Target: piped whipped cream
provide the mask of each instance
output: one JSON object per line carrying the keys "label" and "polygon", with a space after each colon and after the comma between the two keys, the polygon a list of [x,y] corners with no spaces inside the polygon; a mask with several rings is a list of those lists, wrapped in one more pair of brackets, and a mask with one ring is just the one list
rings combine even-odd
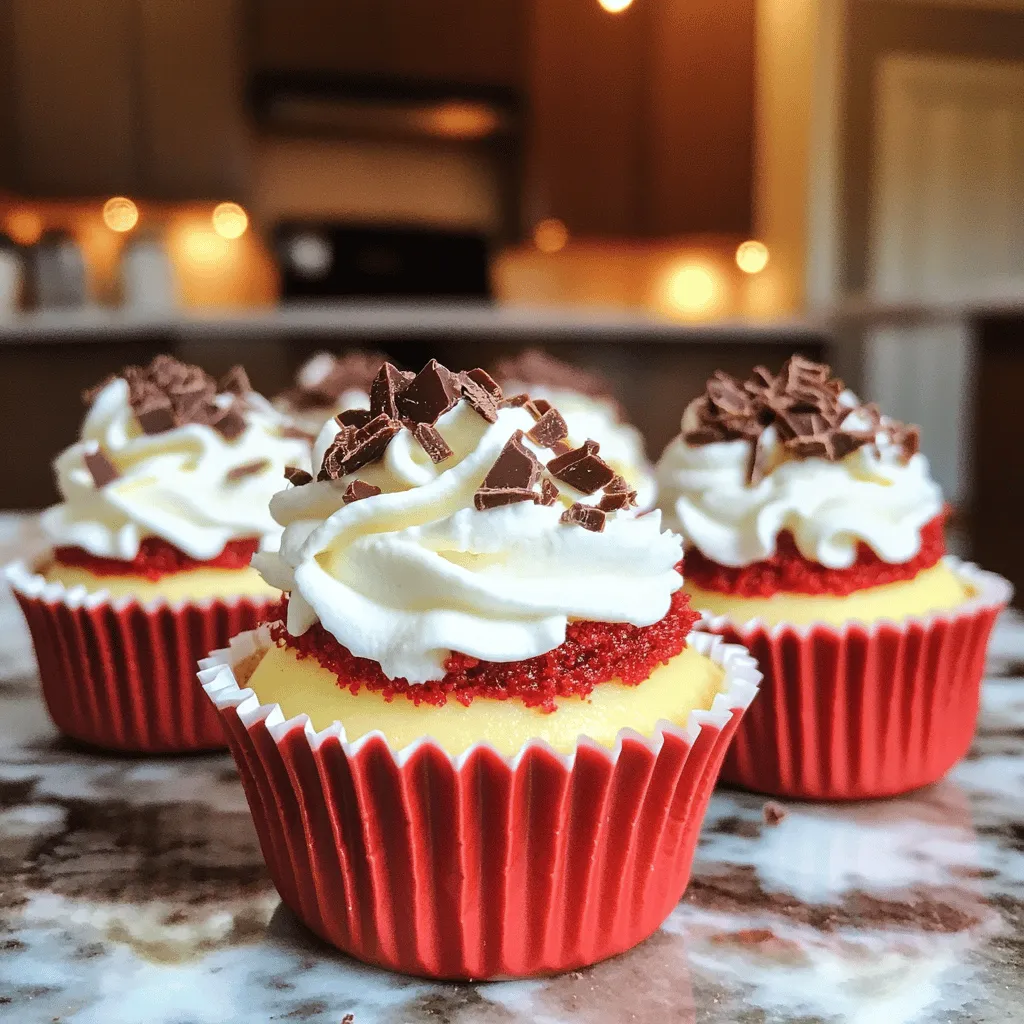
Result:
{"label": "piped whipped cream", "polygon": [[[270,497],[282,487],[285,466],[309,466],[309,442],[289,435],[289,422],[257,393],[213,395],[210,406],[214,419],[221,411],[235,420],[225,434],[206,422],[190,422],[149,433],[143,431],[126,379],[117,376],[97,391],[82,427],[81,438],[55,459],[55,472],[63,501],[42,513],[42,526],[55,546],[77,546],[96,556],[132,561],[145,537],[160,537],[196,560],[209,560],[219,555],[229,541],[259,537],[264,545],[275,546],[281,531],[268,509]],[[97,464],[108,469],[97,473]]]}
{"label": "piped whipped cream", "polygon": [[[505,663],[541,655],[563,643],[570,619],[650,625],[662,619],[682,581],[675,569],[682,555],[680,538],[662,530],[660,513],[639,514],[634,507],[608,513],[599,531],[563,519],[570,505],[599,505],[605,489],[586,495],[557,478],[558,497],[549,504],[521,499],[496,507],[478,508],[478,493],[514,437],[544,464],[554,453],[525,437],[537,421],[526,407],[497,408],[493,423],[463,398],[432,423],[452,454],[436,464],[410,429],[402,428],[390,441],[380,458],[350,473],[289,488],[273,498],[270,511],[284,529],[279,552],[258,554],[253,562],[269,583],[290,593],[287,627],[296,636],[318,621],[353,654],[377,661],[388,676],[416,683],[442,678],[450,651]],[[314,446],[314,467],[321,466],[343,428],[328,423]],[[370,496],[352,501],[355,480],[367,485]]]}
{"label": "piped whipped cream", "polygon": [[[827,567],[841,570],[855,564],[859,542],[867,545],[884,561],[895,564],[912,560],[920,550],[922,528],[943,511],[942,493],[930,474],[927,458],[907,444],[909,429],[866,406],[834,380],[833,427],[811,418],[815,413],[800,411],[769,425],[751,427],[750,436],[734,436],[746,430],[745,416],[756,417],[757,409],[740,410],[741,401],[726,393],[717,409],[732,410],[732,419],[719,415],[718,434],[735,435],[726,440],[708,440],[708,396],[696,399],[684,413],[681,434],[669,444],[657,466],[662,505],[667,523],[708,558],[724,566],[740,567],[774,556],[780,532],[790,531],[802,556]],[[793,454],[819,448],[833,457]]]}

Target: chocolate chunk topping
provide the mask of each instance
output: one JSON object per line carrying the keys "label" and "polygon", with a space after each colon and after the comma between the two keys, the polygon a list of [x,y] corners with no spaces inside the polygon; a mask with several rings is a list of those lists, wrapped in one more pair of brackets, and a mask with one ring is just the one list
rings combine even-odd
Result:
{"label": "chocolate chunk topping", "polygon": [[350,482],[342,496],[343,503],[347,505],[353,502],[377,495],[381,494],[381,488],[361,480],[356,479]]}
{"label": "chocolate chunk topping", "polygon": [[525,393],[520,393],[515,395],[504,398],[500,403],[500,407],[525,407],[531,400],[529,395]]}
{"label": "chocolate chunk topping", "polygon": [[542,414],[532,429],[527,432],[527,436],[536,444],[542,447],[553,448],[557,442],[565,439],[568,434],[568,428],[564,419],[556,409],[549,407]]}
{"label": "chocolate chunk topping", "polygon": [[401,429],[401,423],[381,413],[360,429],[344,425],[325,454],[318,480],[334,480],[354,472],[382,457],[392,439]]}
{"label": "chocolate chunk topping", "polygon": [[136,417],[143,432],[148,435],[155,435],[173,429],[176,425],[174,412],[170,403],[167,399],[160,396],[153,396],[145,399],[144,404],[140,404],[134,408]]}
{"label": "chocolate chunk topping", "polygon": [[386,361],[380,368],[372,383],[370,390],[371,413],[374,417],[384,414],[393,419],[398,419],[397,395],[413,380],[415,375],[401,370]]}
{"label": "chocolate chunk topping", "polygon": [[610,483],[615,476],[614,470],[599,456],[599,443],[589,439],[582,446],[554,458],[547,464],[548,473],[585,494],[591,494]]}
{"label": "chocolate chunk topping", "polygon": [[218,388],[220,392],[233,394],[240,397],[245,396],[253,390],[247,373],[243,366],[235,364],[219,382]]}
{"label": "chocolate chunk topping", "polygon": [[532,488],[536,483],[540,475],[540,463],[534,455],[523,443],[523,431],[516,431],[504,446],[498,458],[485,478],[483,486],[487,488]]}
{"label": "chocolate chunk topping", "polygon": [[767,801],[763,806],[762,811],[764,824],[770,827],[776,827],[788,816],[788,812],[783,805],[775,801]]}
{"label": "chocolate chunk topping", "polygon": [[558,498],[560,492],[555,484],[549,477],[545,476],[542,480],[541,485],[541,494],[538,503],[544,506],[550,506],[554,504]]}
{"label": "chocolate chunk topping", "polygon": [[[764,474],[762,436],[767,427],[773,426],[786,453],[797,459],[817,457],[836,463],[874,439],[879,429],[885,430],[906,459],[916,450],[916,429],[894,422],[883,427],[876,407],[869,404],[852,407],[843,400],[844,382],[832,376],[829,367],[794,354],[776,376],[760,365],[744,383],[719,370],[708,382],[705,394],[693,405],[694,424],[682,435],[687,443],[695,446],[743,438],[754,443],[748,470],[748,480],[756,484]],[[870,425],[867,429],[852,429],[842,426],[853,413]]]}
{"label": "chocolate chunk topping", "polygon": [[606,520],[606,512],[599,508],[578,503],[574,503],[564,512],[560,518],[561,523],[580,526],[592,532],[603,532]]}
{"label": "chocolate chunk topping", "polygon": [[284,473],[286,480],[295,486],[302,486],[313,481],[312,475],[307,471],[298,467],[289,466],[285,468]]}
{"label": "chocolate chunk topping", "polygon": [[83,458],[84,464],[91,476],[95,487],[99,489],[118,479],[120,474],[117,468],[102,450],[98,449],[94,452],[86,453]]}
{"label": "chocolate chunk topping", "polygon": [[621,510],[635,506],[637,492],[631,488],[627,481],[620,475],[616,474],[609,483],[605,486],[604,493],[598,507],[607,512]]}
{"label": "chocolate chunk topping", "polygon": [[478,368],[463,373],[460,377],[460,385],[462,394],[473,409],[479,413],[486,421],[491,423],[496,422],[498,409],[502,398],[502,393],[500,388],[486,372]]}
{"label": "chocolate chunk topping", "polygon": [[244,417],[235,402],[226,409],[217,409],[210,425],[228,441],[236,439],[244,433],[246,428],[246,422]]}
{"label": "chocolate chunk topping", "polygon": [[400,417],[419,423],[434,424],[441,415],[453,407],[460,397],[462,391],[459,379],[449,370],[432,358],[420,373],[396,394],[395,399]]}
{"label": "chocolate chunk topping", "polygon": [[236,482],[248,476],[259,473],[271,465],[270,459],[263,458],[233,467],[226,473],[226,479],[230,482]]}
{"label": "chocolate chunk topping", "polygon": [[554,358],[537,349],[529,349],[515,357],[500,361],[495,368],[495,377],[500,382],[515,382],[519,384],[546,386],[574,391],[594,397],[609,398],[613,397],[613,390],[607,380],[597,374],[586,372],[579,367]]}
{"label": "chocolate chunk topping", "polygon": [[359,428],[366,426],[373,418],[373,414],[370,410],[364,409],[349,409],[338,414],[334,419],[342,426],[350,426]]}
{"label": "chocolate chunk topping", "polygon": [[497,507],[525,501],[537,501],[539,496],[536,492],[528,488],[481,488],[474,494],[474,504],[477,510],[483,511]]}
{"label": "chocolate chunk topping", "polygon": [[452,450],[445,440],[435,427],[426,423],[413,424],[412,432],[415,438],[434,464],[442,462],[454,454]]}
{"label": "chocolate chunk topping", "polygon": [[517,431],[505,445],[474,497],[475,506],[479,509],[491,508],[520,501],[531,500],[536,501],[541,497],[533,489],[540,476],[541,465],[533,454],[523,443],[523,431]]}

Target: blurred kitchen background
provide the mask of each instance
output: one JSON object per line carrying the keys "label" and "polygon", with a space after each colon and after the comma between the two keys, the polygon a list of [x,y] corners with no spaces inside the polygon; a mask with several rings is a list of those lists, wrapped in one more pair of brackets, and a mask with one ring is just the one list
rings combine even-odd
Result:
{"label": "blurred kitchen background", "polygon": [[776,366],[794,349],[828,357],[853,386],[924,429],[926,449],[952,503],[960,548],[1024,585],[1024,416],[1024,0],[115,0],[0,0],[0,459],[6,508],[36,508],[55,498],[48,460],[71,440],[81,415],[79,390],[124,364],[168,350],[217,372],[242,360],[261,391],[280,392],[309,353],[369,344],[414,367],[431,354],[466,367],[531,344],[613,376],[655,459],[676,429],[682,408],[716,366],[743,373],[757,361]]}

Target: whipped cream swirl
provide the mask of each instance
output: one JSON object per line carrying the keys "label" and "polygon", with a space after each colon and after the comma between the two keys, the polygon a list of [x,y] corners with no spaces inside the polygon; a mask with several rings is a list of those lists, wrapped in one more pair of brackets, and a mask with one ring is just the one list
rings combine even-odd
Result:
{"label": "whipped cream swirl", "polygon": [[[839,461],[789,457],[772,426],[761,436],[759,457],[766,468],[761,480],[749,481],[753,442],[744,438],[691,446],[680,435],[669,444],[657,466],[661,500],[668,525],[682,533],[686,542],[720,565],[738,567],[769,558],[775,554],[779,533],[790,530],[801,555],[826,567],[843,570],[855,564],[858,543],[865,543],[883,560],[893,564],[911,561],[920,550],[922,527],[943,510],[942,492],[931,477],[926,457],[916,453],[908,458],[887,429],[891,422],[882,416],[873,444],[865,444]],[[845,429],[862,430],[871,426],[854,407],[860,404],[847,391],[841,402],[853,410],[843,423]],[[696,426],[694,403],[683,416],[683,435]]]}
{"label": "whipped cream swirl", "polygon": [[[309,466],[309,443],[287,435],[288,421],[256,393],[245,396],[244,431],[230,440],[207,424],[190,423],[154,434],[144,434],[131,405],[127,380],[114,378],[98,392],[84,421],[80,439],[54,461],[58,485],[64,501],[42,513],[42,525],[53,545],[81,547],[95,556],[132,561],[145,537],[160,537],[194,559],[209,560],[219,555],[229,541],[260,537],[264,545],[274,545],[282,530],[269,514],[269,498],[282,487],[284,466]],[[117,478],[97,487],[86,459],[99,451],[116,468]],[[219,407],[226,407],[236,399],[226,393],[213,399]]]}
{"label": "whipped cream swirl", "polygon": [[[526,500],[480,511],[474,505],[474,495],[512,435],[532,429],[535,419],[523,408],[505,407],[490,424],[463,400],[438,418],[436,427],[454,453],[435,466],[408,429],[393,437],[381,460],[340,479],[314,482],[282,491],[270,502],[274,518],[285,528],[279,552],[257,555],[253,562],[269,583],[290,593],[287,629],[299,635],[317,621],[355,655],[377,661],[388,676],[420,682],[442,678],[450,651],[491,661],[508,662],[540,655],[563,643],[568,621],[578,619],[649,625],[663,618],[682,581],[675,568],[681,557],[680,538],[662,531],[659,512],[638,516],[634,509],[610,514],[602,533],[559,521],[572,501],[598,502],[600,495],[583,496],[560,482],[561,496],[549,507]],[[344,505],[343,493],[354,478],[381,489],[381,493]],[[314,447],[314,465],[319,465],[338,428],[328,423]],[[552,454],[527,442],[544,463]]]}

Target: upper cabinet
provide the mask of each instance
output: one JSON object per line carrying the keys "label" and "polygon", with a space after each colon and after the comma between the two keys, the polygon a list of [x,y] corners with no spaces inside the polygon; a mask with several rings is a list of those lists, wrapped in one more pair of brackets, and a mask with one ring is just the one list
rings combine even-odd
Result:
{"label": "upper cabinet", "polygon": [[558,217],[574,234],[648,237],[700,232],[742,233],[750,231],[753,151],[755,0],[637,0],[620,14],[609,14],[594,0],[534,0],[529,71],[532,126],[527,148],[529,162],[527,207],[533,218]]}
{"label": "upper cabinet", "polygon": [[352,77],[362,76],[483,86],[522,87],[525,73],[527,40],[527,0],[315,0],[252,0],[252,62],[255,70],[331,72]]}
{"label": "upper cabinet", "polygon": [[6,129],[0,183],[28,195],[57,196],[100,195],[121,192],[152,198],[197,198],[234,194],[243,184],[245,169],[242,149],[244,138],[241,0],[205,0],[201,3],[183,3],[178,0],[97,0],[69,3],[64,0],[10,0],[0,8],[0,54],[6,67],[0,125]]}

